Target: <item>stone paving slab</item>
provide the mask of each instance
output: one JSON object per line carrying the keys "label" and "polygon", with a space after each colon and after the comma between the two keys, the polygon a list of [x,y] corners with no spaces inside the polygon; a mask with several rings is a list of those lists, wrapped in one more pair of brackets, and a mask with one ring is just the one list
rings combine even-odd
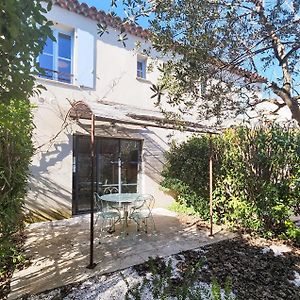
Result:
{"label": "stone paving slab", "polygon": [[214,236],[210,238],[208,230],[198,230],[195,225],[189,225],[182,223],[176,214],[165,209],[156,208],[153,213],[157,229],[156,233],[150,229],[148,234],[143,232],[137,233],[135,224],[129,224],[127,237],[120,233],[121,229],[117,225],[115,234],[100,233],[100,228],[95,226],[94,260],[97,265],[93,270],[86,268],[89,262],[89,215],[83,215],[64,220],[31,224],[26,229],[27,239],[25,245],[26,252],[32,262],[30,266],[14,273],[11,282],[11,292],[8,299],[15,299],[27,294],[33,294],[83,280],[95,275],[99,275],[123,269],[144,262],[151,256],[166,256],[193,249],[223,240],[232,238],[236,236],[220,227],[214,226]]}

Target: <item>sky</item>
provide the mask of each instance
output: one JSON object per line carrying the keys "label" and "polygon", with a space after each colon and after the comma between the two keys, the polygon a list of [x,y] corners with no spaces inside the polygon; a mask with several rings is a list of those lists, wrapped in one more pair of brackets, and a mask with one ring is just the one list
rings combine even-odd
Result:
{"label": "sky", "polygon": [[110,5],[111,1],[107,0],[83,0],[85,1],[79,0],[80,4],[81,3],[85,2],[86,3],[90,6],[94,6],[98,9],[101,9],[105,11],[106,12],[108,12],[110,8]]}
{"label": "sky", "polygon": [[[94,6],[98,9],[105,11],[106,13],[112,11],[111,4],[111,0],[79,0],[80,3],[84,3],[83,2],[89,5],[90,6]],[[118,4],[117,8],[114,8],[113,10],[118,16],[122,18],[125,17],[125,14],[121,4],[122,1],[118,0],[117,2]],[[139,25],[145,28],[149,27],[147,20],[147,18],[140,18],[138,21]]]}
{"label": "sky", "polygon": [[[90,6],[94,6],[98,9],[100,9],[106,12],[106,13],[112,11],[111,4],[111,0],[79,0],[80,3],[84,2],[88,4]],[[281,71],[280,69],[275,67],[264,70],[259,67],[260,63],[258,62],[259,73],[262,75],[267,77],[268,79],[276,81],[276,77],[281,75]],[[120,18],[125,17],[124,10],[122,7],[122,0],[117,0],[117,4],[118,4],[117,8],[114,8],[113,10]],[[144,28],[145,28],[149,27],[148,23],[147,18],[140,18],[138,21],[139,25],[140,25]],[[272,3],[273,3],[274,0],[268,0]]]}

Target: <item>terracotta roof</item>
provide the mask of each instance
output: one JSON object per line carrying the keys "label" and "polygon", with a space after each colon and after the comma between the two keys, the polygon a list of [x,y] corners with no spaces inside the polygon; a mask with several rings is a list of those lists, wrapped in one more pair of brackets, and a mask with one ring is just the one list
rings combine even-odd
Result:
{"label": "terracotta roof", "polygon": [[267,83],[267,79],[257,73],[249,71],[239,66],[237,66],[233,64],[226,63],[222,61],[219,59],[214,59],[213,62],[217,67],[224,68],[233,73],[244,78],[249,80],[250,82],[257,83]]}
{"label": "terracotta roof", "polygon": [[267,79],[266,78],[262,76],[257,73],[252,72],[245,69],[241,67],[237,66],[233,66],[229,68],[230,71],[253,82],[263,83],[267,83]]}
{"label": "terracotta roof", "polygon": [[149,31],[133,24],[122,24],[122,21],[120,17],[113,16],[108,14],[101,10],[97,10],[94,6],[90,7],[85,3],[80,3],[76,0],[52,0],[53,4],[60,6],[62,8],[78,14],[82,15],[98,22],[117,29],[121,29],[123,27],[127,33],[146,39],[149,35]]}
{"label": "terracotta roof", "polygon": [[[81,3],[77,0],[52,0],[53,4],[60,6],[62,8],[89,18],[98,22],[119,30],[123,27],[127,33],[128,33],[141,38],[146,39],[150,36],[150,31],[145,29],[140,26],[137,26],[133,24],[123,24],[120,17],[110,15],[101,10],[97,10],[94,6],[90,7],[85,3]],[[256,73],[249,71],[237,66],[231,66],[227,69],[236,74],[244,77],[248,79],[253,82],[257,82],[264,83],[268,80]],[[223,68],[226,63],[222,63]]]}

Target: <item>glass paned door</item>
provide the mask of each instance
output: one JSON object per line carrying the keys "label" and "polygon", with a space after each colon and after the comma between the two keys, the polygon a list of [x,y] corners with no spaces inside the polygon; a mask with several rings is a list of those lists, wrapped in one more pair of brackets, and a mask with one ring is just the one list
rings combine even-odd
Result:
{"label": "glass paned door", "polygon": [[73,155],[73,214],[74,214],[80,211],[86,211],[90,207],[91,187],[91,168],[90,145],[90,141],[89,137],[85,136],[75,136],[73,146],[74,144]]}
{"label": "glass paned door", "polygon": [[120,147],[120,158],[122,166],[121,167],[121,193],[133,193],[137,192],[138,173],[139,165],[139,161],[140,141],[122,140]]}
{"label": "glass paned door", "polygon": [[[97,192],[101,194],[112,191],[122,193],[132,193],[137,192],[138,182],[138,177],[141,159],[141,141],[135,140],[126,140],[106,138],[96,138],[95,161],[95,183],[94,187]],[[75,136],[74,141],[73,196],[73,214],[88,211],[90,206],[91,188],[91,169],[89,137]]]}
{"label": "glass paned door", "polygon": [[99,182],[98,187],[98,193],[103,194],[111,188],[116,188],[119,192],[119,172],[118,168],[119,150],[119,140],[115,139],[98,139],[97,142],[96,158],[97,156],[96,171],[97,181]]}

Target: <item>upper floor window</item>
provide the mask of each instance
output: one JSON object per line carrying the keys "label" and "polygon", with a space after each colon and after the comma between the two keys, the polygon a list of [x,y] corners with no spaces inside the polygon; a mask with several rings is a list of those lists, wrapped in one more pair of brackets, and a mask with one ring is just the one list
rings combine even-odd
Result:
{"label": "upper floor window", "polygon": [[144,57],[142,57],[138,56],[137,59],[137,78],[139,78],[146,79],[146,75],[147,59]]}
{"label": "upper floor window", "polygon": [[68,83],[72,83],[72,50],[73,40],[72,33],[67,33],[54,30],[53,34],[56,39],[56,43],[49,38],[48,38],[43,50],[39,57],[39,65],[45,72],[39,76],[41,77],[56,80],[62,82]]}

